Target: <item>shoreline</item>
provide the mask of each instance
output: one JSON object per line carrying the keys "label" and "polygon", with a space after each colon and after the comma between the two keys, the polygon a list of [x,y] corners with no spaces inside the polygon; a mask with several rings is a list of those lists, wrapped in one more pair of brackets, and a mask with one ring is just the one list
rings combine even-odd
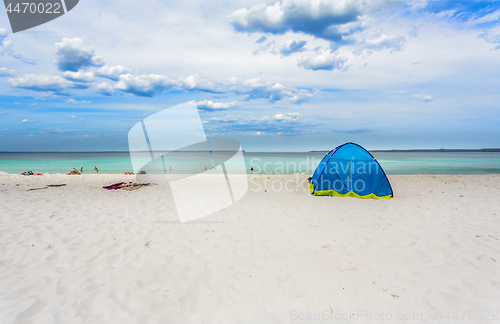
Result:
{"label": "shoreline", "polygon": [[[467,149],[457,149],[442,148],[438,149],[370,149],[369,152],[500,152],[500,148],[489,148]],[[75,151],[67,152],[49,151],[43,152],[29,151],[25,152],[21,151],[19,152],[11,151],[0,151],[0,154],[63,154],[67,153],[74,154],[106,153],[112,153],[129,154],[131,151]],[[285,153],[317,153],[330,152],[331,150],[322,150],[300,151],[278,151],[280,152],[272,151],[249,151],[243,150],[244,153],[274,153],[278,154]],[[159,152],[167,152],[171,153],[176,152],[184,153],[189,152],[201,152],[199,151],[169,151],[159,150]],[[142,152],[149,153],[149,151],[132,151],[135,152]]]}
{"label": "shoreline", "polygon": [[[13,176],[16,175],[27,178],[32,177],[62,176],[71,176],[73,177],[86,176],[135,176],[138,174],[128,175],[121,173],[101,173],[95,174],[85,173],[78,175],[70,175],[66,173],[44,173],[40,175],[25,176],[17,173],[8,173],[0,170],[0,176],[5,175]],[[500,175],[500,173],[409,173],[393,174],[385,173],[389,176],[477,176]],[[296,176],[294,175],[312,176],[312,173],[227,173],[234,175],[261,176]],[[215,173],[209,173],[205,171],[196,174],[192,173],[188,174],[180,173],[154,174],[147,174],[150,175],[156,175],[179,176],[193,176],[199,174],[204,174],[209,175]]]}

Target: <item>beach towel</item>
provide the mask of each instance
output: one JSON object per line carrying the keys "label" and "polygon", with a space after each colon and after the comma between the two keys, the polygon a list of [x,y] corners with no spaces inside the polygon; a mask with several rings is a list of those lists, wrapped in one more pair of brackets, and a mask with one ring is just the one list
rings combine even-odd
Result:
{"label": "beach towel", "polygon": [[144,184],[129,182],[122,182],[114,184],[102,187],[108,190],[115,190],[119,189],[128,190],[135,190],[145,186],[149,186],[151,184],[149,183],[144,183]]}
{"label": "beach towel", "polygon": [[108,186],[104,186],[103,188],[109,190],[114,190],[119,189],[122,184],[124,184],[124,182],[120,182],[120,183],[113,184]]}
{"label": "beach towel", "polygon": [[27,171],[20,174],[23,175],[43,175],[40,173],[33,173],[33,171]]}

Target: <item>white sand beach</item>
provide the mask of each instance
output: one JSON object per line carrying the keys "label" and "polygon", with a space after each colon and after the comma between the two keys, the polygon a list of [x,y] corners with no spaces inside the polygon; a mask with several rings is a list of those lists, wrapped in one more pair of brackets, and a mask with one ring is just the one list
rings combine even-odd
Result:
{"label": "white sand beach", "polygon": [[[249,191],[240,201],[222,211],[188,223],[180,223],[170,193],[159,186],[146,187],[130,192],[122,190],[108,191],[101,187],[117,182],[134,180],[134,176],[116,175],[61,175],[21,176],[2,173],[0,180],[0,323],[284,323],[385,322],[398,319],[403,323],[458,322],[496,323],[500,318],[500,175],[417,175],[389,176],[395,195],[393,200],[375,200],[310,196],[307,186],[307,175],[249,175]],[[66,184],[66,186],[27,191],[50,184]]]}

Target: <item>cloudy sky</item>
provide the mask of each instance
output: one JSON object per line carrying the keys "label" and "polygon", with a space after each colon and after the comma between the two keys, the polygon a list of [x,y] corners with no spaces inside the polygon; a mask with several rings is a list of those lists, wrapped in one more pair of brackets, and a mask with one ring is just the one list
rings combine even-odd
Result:
{"label": "cloudy sky", "polygon": [[73,10],[53,21],[26,31],[13,34],[5,10],[0,15],[0,151],[79,151],[128,150],[127,134],[131,127],[146,117],[171,106],[195,100],[207,135],[238,139],[246,151],[303,151],[329,149],[350,140],[372,149],[411,148],[469,148],[500,147],[500,1],[444,1],[345,0],[217,1],[190,1],[82,0]]}

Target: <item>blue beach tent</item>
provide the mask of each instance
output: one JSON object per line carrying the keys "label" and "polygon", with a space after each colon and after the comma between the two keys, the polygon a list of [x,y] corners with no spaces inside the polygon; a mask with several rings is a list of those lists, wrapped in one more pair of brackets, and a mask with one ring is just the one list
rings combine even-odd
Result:
{"label": "blue beach tent", "polygon": [[393,196],[393,191],[385,173],[375,158],[365,149],[359,145],[354,143],[346,143],[329,152],[320,162],[313,175],[310,184],[310,191],[312,195],[325,196],[354,197],[368,199],[380,199],[378,198],[391,199]]}

